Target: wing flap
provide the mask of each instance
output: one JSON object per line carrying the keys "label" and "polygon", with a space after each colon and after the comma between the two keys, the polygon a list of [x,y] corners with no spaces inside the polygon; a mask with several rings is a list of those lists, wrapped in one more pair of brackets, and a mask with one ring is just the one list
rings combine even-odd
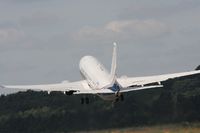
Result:
{"label": "wing flap", "polygon": [[108,89],[101,89],[97,90],[93,89],[92,88],[88,86],[87,81],[83,80],[84,81],[80,81],[68,83],[51,84],[35,85],[15,85],[9,86],[11,85],[5,85],[1,86],[1,88],[6,89],[15,89],[23,91],[29,90],[38,91],[49,91],[47,92],[55,91],[59,91],[64,92],[69,91],[73,91],[73,94],[100,94],[98,93],[104,94],[108,94],[115,93],[112,90]]}
{"label": "wing flap", "polygon": [[42,91],[69,91],[71,90],[76,91],[86,90],[89,89],[82,84],[85,84],[83,83],[87,81],[84,80],[82,81],[80,81],[68,83],[50,84],[34,85],[3,85],[2,87],[6,89],[12,89],[27,90]]}
{"label": "wing flap", "polygon": [[133,87],[125,88],[120,90],[121,93],[127,92],[134,91],[142,90],[156,88],[160,88],[164,86],[162,85],[157,85],[153,86],[149,86],[139,87],[135,87],[131,88]]}
{"label": "wing flap", "polygon": [[160,84],[160,82],[165,81],[169,79],[179,78],[181,77],[192,76],[190,75],[200,74],[200,70],[196,71],[185,72],[179,73],[170,74],[158,75],[153,76],[139,77],[127,77],[119,78],[117,79],[119,84],[124,88],[126,88],[132,86],[144,86],[149,84],[154,83]]}

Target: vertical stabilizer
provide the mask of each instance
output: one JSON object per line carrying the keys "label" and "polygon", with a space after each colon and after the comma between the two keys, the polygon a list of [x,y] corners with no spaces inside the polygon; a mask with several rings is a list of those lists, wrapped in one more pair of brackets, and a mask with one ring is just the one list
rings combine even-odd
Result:
{"label": "vertical stabilizer", "polygon": [[117,45],[114,41],[113,45],[113,49],[112,60],[111,69],[110,78],[113,84],[114,84],[116,76],[116,72],[117,62]]}

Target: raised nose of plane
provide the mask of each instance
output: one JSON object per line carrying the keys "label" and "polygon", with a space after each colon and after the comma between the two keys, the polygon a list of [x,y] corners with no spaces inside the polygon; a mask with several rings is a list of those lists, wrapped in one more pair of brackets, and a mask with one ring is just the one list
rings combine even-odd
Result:
{"label": "raised nose of plane", "polygon": [[90,55],[82,57],[80,61],[79,66],[81,68],[86,65],[88,65],[92,62],[95,62],[97,60],[92,56],[88,56]]}

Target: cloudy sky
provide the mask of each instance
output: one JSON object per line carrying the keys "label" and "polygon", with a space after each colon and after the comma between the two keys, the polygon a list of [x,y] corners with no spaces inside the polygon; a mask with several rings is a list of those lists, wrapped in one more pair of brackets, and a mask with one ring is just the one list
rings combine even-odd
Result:
{"label": "cloudy sky", "polygon": [[118,0],[28,0],[0,0],[0,84],[34,84],[59,82],[63,80],[75,81],[81,79],[79,72],[79,61],[81,57],[88,54],[96,56],[110,70],[111,59],[112,43],[118,42],[118,76],[124,75],[133,76],[138,76],[169,73],[193,70],[196,66],[200,64],[200,56],[199,52],[200,48],[200,0]]}

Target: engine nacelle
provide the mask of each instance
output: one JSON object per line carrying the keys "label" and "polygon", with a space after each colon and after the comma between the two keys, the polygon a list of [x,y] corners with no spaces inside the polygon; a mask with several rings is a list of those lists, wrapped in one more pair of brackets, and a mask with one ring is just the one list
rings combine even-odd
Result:
{"label": "engine nacelle", "polygon": [[76,92],[77,91],[69,90],[71,91],[65,91],[64,94],[67,95],[73,95],[75,91]]}

